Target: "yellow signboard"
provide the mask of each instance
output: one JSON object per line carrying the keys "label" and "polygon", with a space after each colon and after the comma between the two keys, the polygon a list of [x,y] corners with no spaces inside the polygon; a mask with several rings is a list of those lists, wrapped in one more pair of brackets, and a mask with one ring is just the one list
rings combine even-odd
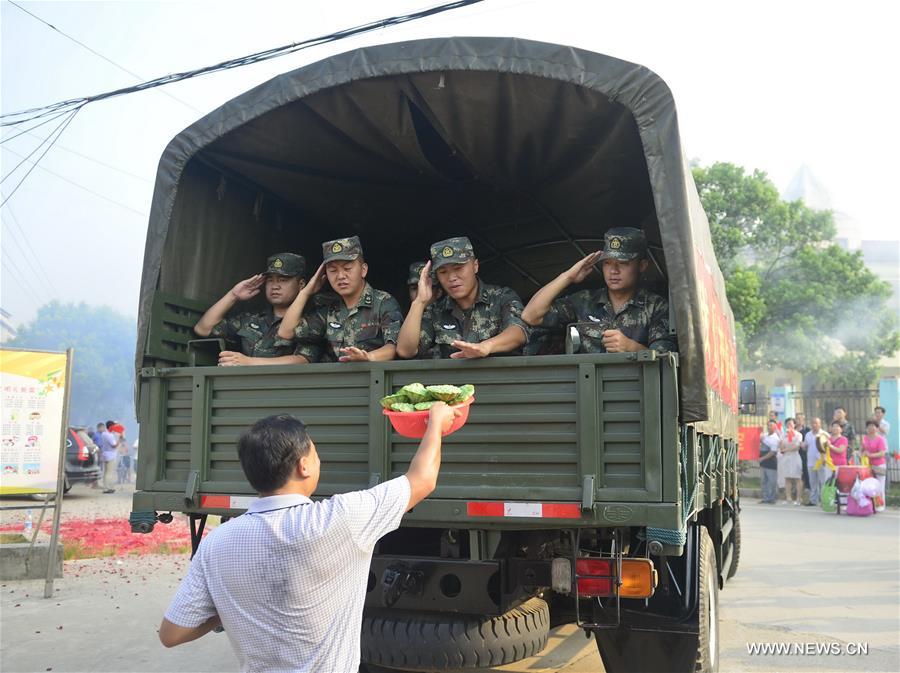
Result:
{"label": "yellow signboard", "polygon": [[56,492],[59,467],[63,413],[66,394],[66,353],[58,353],[0,349],[0,422],[2,426],[2,445],[0,449],[0,494]]}

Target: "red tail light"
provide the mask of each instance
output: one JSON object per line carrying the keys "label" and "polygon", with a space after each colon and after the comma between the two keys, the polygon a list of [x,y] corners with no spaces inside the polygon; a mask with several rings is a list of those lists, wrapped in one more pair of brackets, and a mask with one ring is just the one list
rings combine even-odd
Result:
{"label": "red tail light", "polygon": [[653,595],[657,582],[657,573],[650,558],[625,558],[621,560],[621,579],[617,582],[616,573],[616,561],[612,559],[581,558],[576,560],[577,588],[580,597],[612,596],[617,593],[623,598],[648,598]]}
{"label": "red tail light", "polygon": [[76,443],[77,451],[77,457],[79,461],[86,461],[89,459],[90,455],[89,449],[78,434],[77,432],[71,432],[70,435],[71,439]]}
{"label": "red tail light", "polygon": [[579,596],[587,597],[592,596],[608,596],[614,594],[615,580],[615,563],[613,559],[601,559],[581,558],[576,560],[577,588]]}

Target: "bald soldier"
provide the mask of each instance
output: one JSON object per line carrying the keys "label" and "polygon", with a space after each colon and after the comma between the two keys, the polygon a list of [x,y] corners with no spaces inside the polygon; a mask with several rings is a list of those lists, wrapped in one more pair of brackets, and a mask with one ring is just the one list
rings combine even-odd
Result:
{"label": "bald soldier", "polygon": [[[530,329],[521,318],[522,303],[517,294],[509,288],[486,284],[478,276],[479,264],[470,241],[465,237],[456,237],[434,243],[430,248],[431,259],[420,272],[417,294],[403,323],[397,343],[397,355],[402,358],[422,357],[445,358],[480,358],[493,354],[518,353],[527,340]],[[434,293],[430,276],[432,269],[445,295],[432,303]]]}
{"label": "bald soldier", "polygon": [[[649,349],[664,351],[678,350],[676,344],[669,332],[668,304],[666,300],[638,286],[640,275],[647,269],[647,244],[643,231],[628,227],[612,228],[604,235],[604,249],[586,256],[537,292],[528,303],[521,317],[530,325],[560,330],[575,322],[581,336],[580,353],[617,352],[632,352]],[[585,289],[563,297],[558,296],[571,285],[583,282],[593,271],[597,262],[601,262],[606,287],[595,290]]]}
{"label": "bald soldier", "polygon": [[[240,350],[222,350],[219,355],[218,366],[293,364],[306,363],[306,358],[296,353],[293,344],[278,337],[277,332],[285,312],[305,285],[305,260],[301,255],[285,252],[268,257],[266,270],[238,283],[206,312],[194,327],[194,332],[202,338],[213,337],[224,338],[229,345]],[[264,290],[269,307],[261,312],[242,312],[232,317],[226,317],[228,313],[238,302],[250,300]]]}
{"label": "bald soldier", "polygon": [[[363,361],[390,360],[395,357],[396,343],[402,319],[402,314],[398,302],[388,293],[374,288],[365,280],[368,271],[359,237],[353,236],[323,243],[323,261],[308,285],[300,291],[286,313],[279,329],[279,336],[285,339],[297,339],[297,352],[312,362],[323,361]],[[335,294],[317,295],[327,280]],[[315,295],[314,306],[302,319],[305,307]]]}

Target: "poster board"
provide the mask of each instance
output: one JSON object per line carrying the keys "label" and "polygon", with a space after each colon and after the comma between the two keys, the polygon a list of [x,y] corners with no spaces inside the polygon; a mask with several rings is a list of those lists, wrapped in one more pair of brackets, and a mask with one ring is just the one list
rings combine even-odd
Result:
{"label": "poster board", "polygon": [[0,348],[0,418],[2,441],[0,445],[0,494],[57,493],[59,474],[64,473],[59,464],[64,458],[62,447],[63,418],[67,388],[67,353],[32,351]]}

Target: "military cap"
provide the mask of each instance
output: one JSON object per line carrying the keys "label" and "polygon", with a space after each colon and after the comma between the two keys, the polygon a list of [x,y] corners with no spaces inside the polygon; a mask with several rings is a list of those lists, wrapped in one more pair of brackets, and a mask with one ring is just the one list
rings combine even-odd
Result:
{"label": "military cap", "polygon": [[302,276],[305,270],[305,260],[301,255],[289,252],[285,252],[270,256],[267,261],[267,267],[264,274],[275,274],[283,276],[292,277]]}
{"label": "military cap", "polygon": [[324,242],[322,245],[324,262],[339,261],[351,261],[356,259],[362,255],[362,248],[360,240],[356,235],[348,238],[342,238]]}
{"label": "military cap", "polygon": [[604,249],[600,259],[612,259],[627,261],[646,257],[647,251],[647,244],[644,232],[640,229],[629,227],[616,227],[608,230],[604,235]]}
{"label": "military cap", "polygon": [[475,259],[473,247],[470,241],[467,237],[454,237],[434,243],[430,249],[433,271],[442,266],[448,264],[460,264]]}
{"label": "military cap", "polygon": [[418,261],[410,264],[409,269],[409,273],[407,281],[407,285],[412,286],[417,285],[420,277],[421,272],[427,262]]}

